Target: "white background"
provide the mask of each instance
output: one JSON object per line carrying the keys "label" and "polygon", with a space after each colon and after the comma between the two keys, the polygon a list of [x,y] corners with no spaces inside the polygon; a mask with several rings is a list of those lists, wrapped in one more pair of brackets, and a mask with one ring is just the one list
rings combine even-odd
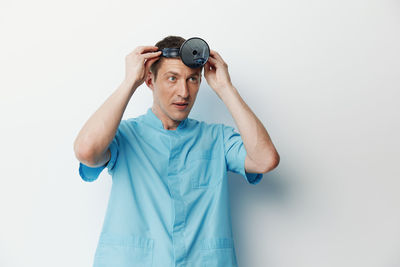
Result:
{"label": "white background", "polygon": [[[73,142],[84,123],[117,87],[125,76],[125,56],[138,45],[152,45],[167,35],[180,35],[186,38],[197,36],[204,38],[228,63],[233,82],[246,102],[265,125],[281,157],[280,165],[255,186],[247,184],[242,176],[229,175],[235,244],[240,267],[253,267],[395,267],[400,265],[400,172],[399,165],[400,107],[400,2],[395,0],[283,1],[105,1],[0,1],[0,110],[1,128],[0,148],[0,267],[23,266],[91,266],[111,187],[111,178],[105,170],[95,183],[83,182],[78,173],[78,163],[73,151]],[[204,80],[190,117],[209,122],[221,122],[232,126],[234,122],[224,104]],[[143,114],[152,103],[151,91],[144,84],[134,94],[124,114],[123,119]]]}

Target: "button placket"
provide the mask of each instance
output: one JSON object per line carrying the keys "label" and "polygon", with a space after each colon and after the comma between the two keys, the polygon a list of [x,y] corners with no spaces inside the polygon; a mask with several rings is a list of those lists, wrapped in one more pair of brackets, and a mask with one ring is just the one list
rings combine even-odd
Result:
{"label": "button placket", "polygon": [[181,184],[179,172],[179,161],[180,149],[178,145],[179,134],[175,132],[171,132],[170,139],[171,148],[170,149],[170,155],[168,169],[168,184],[172,199],[174,208],[174,217],[172,229],[172,233],[174,256],[175,264],[180,264],[184,262],[186,258],[187,249],[185,243],[185,234],[184,234],[186,223],[186,207],[181,191]]}

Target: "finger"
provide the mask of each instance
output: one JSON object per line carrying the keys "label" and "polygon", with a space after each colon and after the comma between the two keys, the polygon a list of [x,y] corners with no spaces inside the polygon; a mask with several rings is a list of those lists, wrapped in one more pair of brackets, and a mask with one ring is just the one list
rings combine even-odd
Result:
{"label": "finger", "polygon": [[158,57],[150,59],[148,59],[146,60],[145,65],[145,69],[146,73],[148,72],[152,64],[158,60],[160,58]]}
{"label": "finger", "polygon": [[137,47],[137,52],[139,52],[141,54],[148,52],[150,52],[158,50],[158,47],[154,46],[141,46]]}
{"label": "finger", "polygon": [[206,75],[210,70],[210,65],[207,61],[204,66],[204,75]]}
{"label": "finger", "polygon": [[210,67],[215,67],[213,66],[217,65],[218,61],[214,58],[213,57],[209,57],[207,63],[210,63],[208,64],[212,66]]}
{"label": "finger", "polygon": [[143,54],[142,55],[144,59],[154,58],[155,57],[159,57],[161,55],[161,51],[158,51],[154,52],[150,52]]}
{"label": "finger", "polygon": [[210,56],[214,58],[216,57],[217,53],[215,50],[211,50],[210,48]]}
{"label": "finger", "polygon": [[144,53],[145,52],[154,52],[158,50],[158,47],[154,46],[137,46],[133,51],[129,53],[126,57],[135,57]]}
{"label": "finger", "polygon": [[213,68],[209,62],[206,62],[205,66],[204,64],[204,75],[207,76],[208,74],[209,73],[214,70],[213,69]]}
{"label": "finger", "polygon": [[225,63],[225,61],[224,61],[219,53],[213,50],[211,51],[213,51],[212,55],[214,56],[212,57],[223,63]]}

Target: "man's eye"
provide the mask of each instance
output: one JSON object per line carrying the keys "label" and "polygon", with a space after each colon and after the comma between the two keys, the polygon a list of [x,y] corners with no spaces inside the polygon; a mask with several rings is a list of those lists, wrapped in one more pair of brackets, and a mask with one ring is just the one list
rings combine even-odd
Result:
{"label": "man's eye", "polygon": [[171,75],[168,79],[171,81],[175,81],[176,79],[176,77],[172,76]]}
{"label": "man's eye", "polygon": [[191,79],[191,81],[196,82],[197,80],[197,78],[195,77],[191,77],[188,79]]}

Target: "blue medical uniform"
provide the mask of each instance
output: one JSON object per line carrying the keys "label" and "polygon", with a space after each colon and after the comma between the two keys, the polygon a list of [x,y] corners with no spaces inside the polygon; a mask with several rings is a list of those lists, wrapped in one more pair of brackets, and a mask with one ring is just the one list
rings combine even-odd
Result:
{"label": "blue medical uniform", "polygon": [[106,266],[111,267],[145,266],[166,267],[195,267],[199,266],[220,267],[237,266],[237,262],[233,240],[228,193],[227,170],[240,174],[251,184],[256,184],[263,178],[263,173],[247,173],[244,167],[246,151],[239,133],[232,127],[215,123],[211,124],[189,118],[182,120],[176,130],[164,130],[161,120],[149,108],[146,114],[133,118],[122,120],[110,145],[111,159],[104,166],[92,168],[80,163],[79,172],[83,180],[90,182],[96,180],[104,168],[108,167],[108,172],[112,177],[112,186],[107,209],[94,258],[94,267]]}

